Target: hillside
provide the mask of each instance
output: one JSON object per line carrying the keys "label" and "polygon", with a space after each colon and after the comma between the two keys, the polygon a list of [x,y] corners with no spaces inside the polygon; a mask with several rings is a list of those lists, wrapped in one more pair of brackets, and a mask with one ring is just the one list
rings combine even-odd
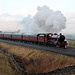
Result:
{"label": "hillside", "polygon": [[67,39],[67,40],[69,44],[68,46],[71,47],[75,48],[75,40]]}
{"label": "hillside", "polygon": [[75,58],[62,55],[48,52],[38,50],[34,49],[27,48],[19,46],[11,45],[4,43],[0,43],[0,48],[3,50],[9,51],[11,53],[15,56],[15,58],[21,67],[25,69],[26,71],[33,72],[46,72],[57,69],[58,68],[63,68],[65,66],[75,64]]}
{"label": "hillside", "polygon": [[19,73],[15,70],[15,69],[13,65],[8,56],[4,55],[5,54],[0,53],[0,75],[23,75]]}

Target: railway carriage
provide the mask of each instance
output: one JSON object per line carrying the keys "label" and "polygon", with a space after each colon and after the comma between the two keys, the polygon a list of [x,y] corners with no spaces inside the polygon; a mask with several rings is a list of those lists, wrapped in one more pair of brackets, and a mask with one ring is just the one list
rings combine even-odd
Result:
{"label": "railway carriage", "polygon": [[26,34],[23,34],[23,41],[28,42],[35,42],[36,44],[37,40],[37,34],[28,33],[24,33]]}
{"label": "railway carriage", "polygon": [[0,38],[3,39],[4,35],[1,31],[0,36]]}
{"label": "railway carriage", "polygon": [[6,32],[2,34],[4,35],[3,38],[6,39],[11,39],[12,37],[12,33],[8,33]]}
{"label": "railway carriage", "polygon": [[23,40],[23,33],[13,33],[12,36],[12,40],[16,40],[21,41]]}

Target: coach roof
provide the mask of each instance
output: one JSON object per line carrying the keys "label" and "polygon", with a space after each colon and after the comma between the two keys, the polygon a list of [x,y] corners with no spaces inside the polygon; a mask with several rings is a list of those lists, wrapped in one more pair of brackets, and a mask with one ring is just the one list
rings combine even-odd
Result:
{"label": "coach roof", "polygon": [[22,35],[32,35],[33,37],[33,35],[37,36],[39,34],[33,33],[25,33]]}

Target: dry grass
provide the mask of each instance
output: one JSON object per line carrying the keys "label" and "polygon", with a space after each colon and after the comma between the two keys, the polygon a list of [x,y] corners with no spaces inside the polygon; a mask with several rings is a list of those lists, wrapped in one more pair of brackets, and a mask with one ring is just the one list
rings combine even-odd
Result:
{"label": "dry grass", "polygon": [[19,46],[11,45],[4,43],[0,43],[0,48],[4,50],[6,50],[10,52],[16,56],[15,58],[16,58],[19,63],[19,65],[28,71],[33,72],[47,72],[55,69],[65,67],[63,66],[75,64],[75,58],[62,55],[51,53],[50,53],[43,51],[32,49]]}
{"label": "dry grass", "polygon": [[68,74],[71,75],[75,75],[75,74]]}
{"label": "dry grass", "polygon": [[[19,75],[15,69],[9,58],[10,57],[8,57],[5,55],[1,53],[0,54],[0,75]],[[20,73],[20,75],[21,75],[21,74]]]}

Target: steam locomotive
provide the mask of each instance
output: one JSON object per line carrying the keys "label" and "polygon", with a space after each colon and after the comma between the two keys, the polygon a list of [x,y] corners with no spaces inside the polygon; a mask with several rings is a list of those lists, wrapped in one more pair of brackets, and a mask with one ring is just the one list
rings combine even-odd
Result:
{"label": "steam locomotive", "polygon": [[60,33],[59,35],[55,33],[54,34],[50,33],[45,33],[47,34],[43,33],[36,34],[34,33],[10,33],[4,32],[6,33],[0,33],[0,39],[6,39],[7,41],[7,39],[15,41],[19,41],[27,43],[28,42],[39,44],[46,45],[47,46],[51,46],[62,47],[67,48],[68,43],[67,42],[65,39],[65,36]]}

